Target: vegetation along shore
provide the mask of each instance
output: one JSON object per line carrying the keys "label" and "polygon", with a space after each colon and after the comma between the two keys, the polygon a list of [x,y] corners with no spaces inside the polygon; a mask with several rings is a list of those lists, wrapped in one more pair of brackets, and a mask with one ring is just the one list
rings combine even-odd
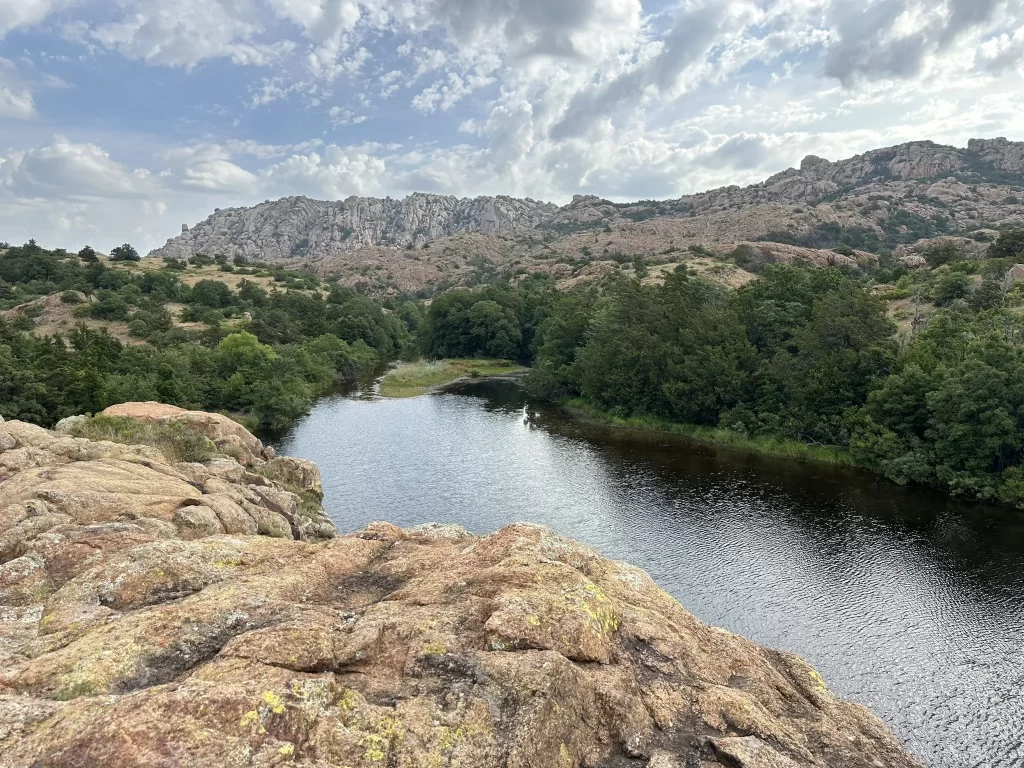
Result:
{"label": "vegetation along shore", "polygon": [[465,376],[497,374],[528,366],[529,393],[616,426],[673,431],[701,441],[800,459],[865,467],[894,481],[942,488],[955,495],[1024,505],[1024,266],[1024,232],[1006,228],[989,236],[984,254],[951,240],[937,239],[915,267],[886,254],[824,266],[756,260],[744,247],[719,258],[726,266],[742,263],[752,278],[728,287],[683,264],[645,276],[624,269],[569,288],[540,273],[444,291],[426,302],[402,295],[375,297],[305,273],[220,257],[136,261],[129,245],[108,259],[86,248],[77,254],[43,249],[33,243],[3,249],[0,260],[0,415],[48,426],[73,413],[96,413],[124,399],[144,399],[228,413],[254,427],[286,428],[306,413],[316,396],[393,360],[421,360],[396,366],[380,384],[384,396],[415,396]]}

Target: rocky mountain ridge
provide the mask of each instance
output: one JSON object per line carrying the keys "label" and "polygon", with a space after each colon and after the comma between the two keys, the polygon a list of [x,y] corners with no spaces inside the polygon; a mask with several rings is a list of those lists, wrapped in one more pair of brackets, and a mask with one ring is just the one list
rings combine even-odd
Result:
{"label": "rocky mountain ridge", "polygon": [[417,193],[402,200],[351,197],[338,203],[291,197],[253,207],[221,210],[149,254],[155,256],[186,259],[200,252],[311,268],[319,274],[384,292],[411,291],[470,283],[484,272],[528,271],[559,263],[573,265],[569,278],[590,261],[648,258],[685,250],[690,246],[732,245],[744,241],[766,241],[822,250],[840,243],[876,252],[942,235],[966,235],[983,228],[1024,223],[1024,143],[998,139],[971,139],[965,149],[920,141],[872,151],[836,163],[810,155],[801,164],[748,187],[730,186],[669,200],[616,203],[593,196],[577,196],[566,206],[508,197],[466,199]]}
{"label": "rocky mountain ridge", "polygon": [[21,422],[0,423],[0,762],[6,768],[91,766],[95,768],[226,766],[545,768],[920,768],[882,723],[861,706],[838,701],[812,667],[791,654],[770,650],[696,620],[639,569],[606,558],[541,526],[517,524],[480,538],[454,526],[431,525],[405,530],[381,522],[349,535],[295,525],[297,497],[286,487],[319,491],[319,475],[310,463],[274,456],[255,437],[218,415],[187,412],[154,403],[116,405],[107,415],[161,425],[185,424],[207,435],[222,453],[204,462],[173,461],[153,448],[73,437],[79,416],[52,432]]}

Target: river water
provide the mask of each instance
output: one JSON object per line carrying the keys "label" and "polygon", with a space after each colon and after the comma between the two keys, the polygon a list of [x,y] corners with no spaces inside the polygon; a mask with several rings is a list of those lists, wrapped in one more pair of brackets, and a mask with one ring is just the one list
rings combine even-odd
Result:
{"label": "river water", "polygon": [[317,461],[324,477],[325,507],[342,531],[358,530],[373,520],[387,520],[404,527],[431,521],[456,523],[481,534],[515,521],[537,522],[642,568],[697,617],[766,645],[791,651],[814,663],[835,693],[872,708],[926,765],[941,768],[1024,766],[1024,516],[1001,508],[959,503],[933,492],[902,488],[860,473],[692,445],[673,437],[622,433],[579,423],[556,410],[529,405],[515,380],[492,379],[459,386],[445,393],[404,400],[383,400],[367,392],[324,398],[296,428],[275,443],[280,452]]}

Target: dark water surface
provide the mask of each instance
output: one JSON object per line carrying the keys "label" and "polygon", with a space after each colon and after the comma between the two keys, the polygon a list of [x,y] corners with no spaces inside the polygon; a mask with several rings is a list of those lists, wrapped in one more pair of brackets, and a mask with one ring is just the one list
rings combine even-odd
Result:
{"label": "dark water surface", "polygon": [[338,396],[324,399],[297,428],[277,443],[281,452],[317,461],[323,474],[327,509],[342,531],[354,530],[382,518],[404,527],[428,521],[453,522],[483,534],[515,521],[541,522],[610,556],[640,565],[697,617],[766,645],[795,652],[815,665],[835,692],[874,710],[928,766],[943,768],[1024,766],[1024,516],[1000,508],[962,504],[923,490],[903,489],[859,473],[699,447],[665,436],[627,435],[576,423],[559,412],[528,406],[516,382],[490,379],[442,394],[404,400]]}

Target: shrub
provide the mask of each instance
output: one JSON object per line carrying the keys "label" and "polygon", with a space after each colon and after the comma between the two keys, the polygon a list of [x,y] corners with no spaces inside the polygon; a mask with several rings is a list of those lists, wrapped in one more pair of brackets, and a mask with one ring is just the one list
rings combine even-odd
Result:
{"label": "shrub", "polygon": [[146,445],[156,448],[171,462],[203,462],[213,457],[216,452],[215,446],[206,436],[181,424],[156,424],[123,417],[99,415],[74,425],[71,430],[73,436],[97,440],[104,440],[129,445]]}

